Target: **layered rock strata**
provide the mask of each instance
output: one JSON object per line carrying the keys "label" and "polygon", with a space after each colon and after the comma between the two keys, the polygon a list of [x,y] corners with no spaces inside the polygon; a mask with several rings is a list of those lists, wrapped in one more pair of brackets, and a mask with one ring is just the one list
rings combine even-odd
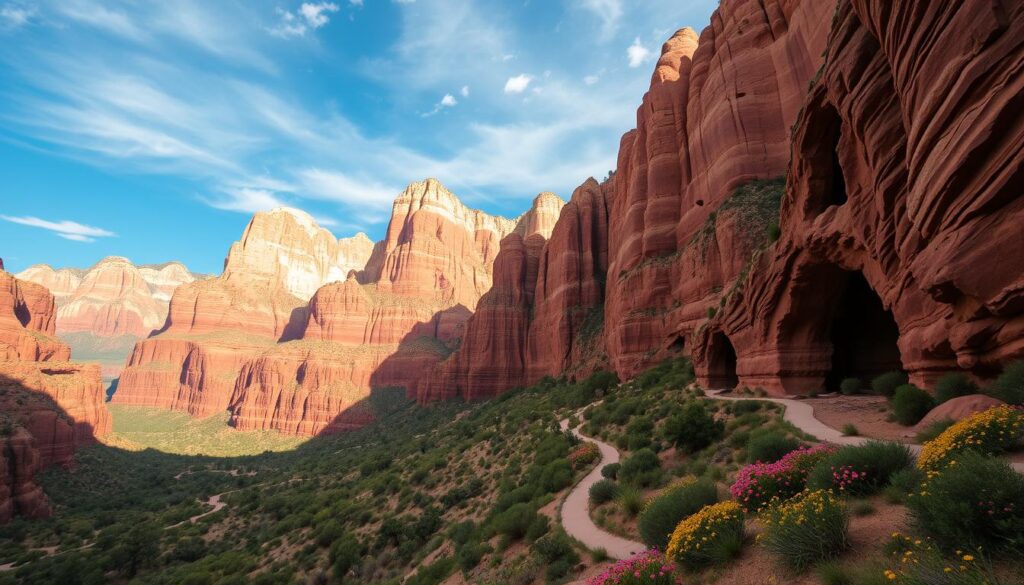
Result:
{"label": "layered rock strata", "polygon": [[109,433],[112,422],[105,406],[99,366],[68,363],[70,348],[55,338],[55,303],[52,295],[42,286],[21,281],[0,270],[0,524],[15,516],[36,517],[49,515],[49,507],[42,491],[34,481],[34,473],[50,464],[70,464],[76,447],[94,442],[96,437]]}

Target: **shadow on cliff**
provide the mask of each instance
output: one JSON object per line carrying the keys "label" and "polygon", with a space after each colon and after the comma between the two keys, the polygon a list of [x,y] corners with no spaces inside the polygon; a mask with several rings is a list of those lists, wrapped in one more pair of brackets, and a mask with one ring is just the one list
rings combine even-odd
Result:
{"label": "shadow on cliff", "polygon": [[49,394],[29,388],[16,378],[0,374],[0,461],[4,462],[6,474],[0,476],[0,526],[12,518],[3,518],[4,498],[10,496],[12,517],[41,518],[61,514],[61,508],[128,511],[149,507],[154,499],[176,503],[196,501],[196,506],[181,518],[161,518],[170,525],[206,509],[199,502],[214,494],[228,492],[257,484],[296,481],[315,476],[326,460],[375,444],[387,446],[397,428],[405,434],[422,432],[449,419],[462,407],[457,402],[428,409],[417,407],[394,389],[379,389],[357,404],[362,408],[374,410],[373,420],[349,432],[311,437],[291,450],[234,456],[181,455],[150,448],[134,450],[102,442],[116,437],[94,437],[91,423],[78,421]]}

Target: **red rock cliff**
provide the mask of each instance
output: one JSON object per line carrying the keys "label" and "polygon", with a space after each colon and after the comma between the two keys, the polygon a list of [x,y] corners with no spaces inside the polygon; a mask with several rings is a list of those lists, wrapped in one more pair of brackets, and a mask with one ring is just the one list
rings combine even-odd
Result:
{"label": "red rock cliff", "polygon": [[15,515],[34,517],[47,515],[50,511],[45,498],[33,479],[35,472],[48,465],[70,463],[75,447],[94,442],[95,438],[110,432],[111,420],[104,404],[105,397],[98,366],[67,363],[70,348],[54,338],[55,304],[52,296],[40,285],[22,282],[5,272],[0,271],[0,522],[5,522]]}
{"label": "red rock cliff", "polygon": [[[852,375],[866,380],[883,371],[902,368],[923,386],[947,371],[965,370],[981,379],[995,375],[1009,361],[1024,357],[1024,273],[1015,263],[1024,244],[1021,234],[1024,112],[1020,106],[1024,8],[1015,3],[947,3],[844,0],[837,2],[724,0],[700,36],[685,28],[666,43],[637,116],[637,128],[622,138],[616,174],[603,188],[607,221],[593,224],[602,237],[556,243],[554,235],[537,259],[523,241],[507,238],[494,291],[468,325],[462,348],[420,385],[419,399],[489,395],[544,375],[570,373],[586,354],[577,336],[564,335],[574,307],[599,307],[602,294],[587,285],[597,274],[560,269],[553,278],[551,260],[561,255],[606,258],[602,347],[620,377],[629,377],[666,356],[681,352],[692,357],[702,384],[761,386],[774,393],[814,391]],[[553,233],[577,218],[564,212]],[[557,301],[566,289],[581,300]]]}

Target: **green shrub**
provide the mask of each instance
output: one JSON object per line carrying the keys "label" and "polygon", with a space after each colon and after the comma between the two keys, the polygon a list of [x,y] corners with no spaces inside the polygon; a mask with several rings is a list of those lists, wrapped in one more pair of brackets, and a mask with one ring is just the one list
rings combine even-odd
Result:
{"label": "green shrub", "polygon": [[904,384],[897,389],[891,401],[892,410],[897,422],[905,426],[911,426],[920,421],[935,405],[935,401],[926,391],[909,384]]}
{"label": "green shrub", "polygon": [[844,395],[853,395],[860,394],[862,390],[862,381],[858,378],[846,378],[841,381],[840,386],[840,392]]}
{"label": "green shrub", "polygon": [[622,482],[645,486],[655,483],[660,476],[660,461],[656,453],[652,450],[646,448],[638,451],[628,457],[623,461],[618,474]]}
{"label": "green shrub", "polygon": [[778,431],[764,429],[755,431],[751,434],[746,446],[747,461],[754,462],[763,462],[770,463],[778,460],[786,454],[797,449],[800,445],[799,441],[794,438],[785,435]]}
{"label": "green shrub", "polygon": [[454,570],[456,561],[451,557],[446,557],[440,559],[429,565],[420,567],[416,574],[405,581],[405,585],[438,585],[446,579]]}
{"label": "green shrub", "polygon": [[1016,361],[1005,368],[1003,372],[991,385],[987,393],[1009,404],[1016,405],[1024,405],[1024,361]]}
{"label": "green shrub", "polygon": [[940,404],[957,397],[978,394],[980,391],[979,387],[969,377],[964,374],[959,372],[945,374],[937,381],[934,389],[936,402]]}
{"label": "green shrub", "polygon": [[529,526],[525,535],[527,540],[532,542],[545,535],[550,531],[550,521],[547,516],[537,514],[536,516]]}
{"label": "green shrub", "polygon": [[362,553],[361,546],[356,538],[349,533],[334,542],[331,546],[329,554],[329,559],[331,563],[333,573],[338,580],[344,580],[344,578],[351,568],[355,567],[359,561]]}
{"label": "green shrub", "polygon": [[850,546],[848,533],[849,517],[845,504],[829,491],[825,490],[808,491],[799,497],[769,509],[764,518],[764,530],[760,538],[765,547],[791,569],[801,571],[820,561],[835,558]]}
{"label": "green shrub", "polygon": [[909,379],[907,375],[903,372],[890,372],[881,375],[873,379],[871,383],[872,390],[876,394],[888,397],[893,396],[897,388],[908,383]]}
{"label": "green shrub", "polygon": [[616,501],[623,513],[630,517],[634,517],[643,509],[645,502],[645,498],[640,490],[631,486],[621,486],[616,497]]}
{"label": "green shrub", "polygon": [[612,463],[602,467],[601,471],[601,475],[605,478],[614,480],[616,479],[620,468],[620,463]]}
{"label": "green shrub", "polygon": [[942,419],[930,423],[923,429],[915,435],[915,439],[919,444],[923,444],[933,440],[939,436],[955,423],[955,421],[948,419]]}
{"label": "green shrub", "polygon": [[517,503],[492,518],[492,526],[497,533],[507,536],[514,540],[523,538],[526,534],[531,524],[535,519],[537,515],[536,511],[530,505],[523,503]]}
{"label": "green shrub", "polygon": [[843,436],[859,436],[860,432],[858,428],[853,424],[851,423],[846,423],[842,428],[842,432]]}
{"label": "green shrub", "polygon": [[911,467],[894,473],[890,478],[890,485],[885,488],[886,499],[892,503],[905,503],[909,494],[918,492],[920,484],[924,481],[924,474],[916,467]]}
{"label": "green shrub", "polygon": [[618,495],[619,489],[618,485],[612,481],[607,479],[603,479],[595,483],[590,487],[589,494],[589,498],[594,505],[599,505],[612,500]]}
{"label": "green shrub", "polygon": [[[889,544],[885,547],[890,556],[904,561],[891,563],[889,568],[878,571],[884,578],[884,582],[904,585],[1012,585],[997,576],[990,563],[982,555],[982,551],[972,551],[958,550],[954,558],[951,551],[942,551],[931,541],[908,536],[903,536],[896,533]],[[1015,579],[1012,583],[1020,582]]]}
{"label": "green shrub", "polygon": [[671,486],[650,500],[641,513],[638,520],[639,531],[644,543],[662,550],[667,546],[670,535],[679,522],[703,508],[718,501],[717,489],[714,483],[706,478]]}
{"label": "green shrub", "polygon": [[738,416],[749,413],[761,411],[761,409],[766,403],[762,401],[746,399],[742,399],[730,403],[729,409],[733,415]]}
{"label": "green shrub", "polygon": [[724,434],[725,426],[723,422],[714,419],[703,402],[694,400],[685,404],[681,412],[668,419],[664,426],[665,437],[676,446],[687,452],[692,453],[705,448],[721,438]]}
{"label": "green shrub", "polygon": [[870,441],[862,445],[842,447],[819,462],[809,474],[807,484],[809,489],[835,489],[848,494],[863,495],[874,493],[888,485],[893,475],[914,466],[914,456],[906,446],[895,442],[877,441]]}
{"label": "green shrub", "polygon": [[1005,551],[1017,554],[1024,553],[1024,477],[1016,472],[1004,461],[969,451],[959,453],[955,461],[939,472],[932,472],[918,491],[910,496],[908,504],[911,514],[919,528],[943,547],[962,549],[972,549],[979,546],[990,552]]}

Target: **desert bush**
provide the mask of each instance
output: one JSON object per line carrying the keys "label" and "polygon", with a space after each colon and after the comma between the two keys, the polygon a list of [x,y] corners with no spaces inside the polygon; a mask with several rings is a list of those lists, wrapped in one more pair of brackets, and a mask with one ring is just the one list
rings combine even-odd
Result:
{"label": "desert bush", "polygon": [[800,447],[799,441],[776,430],[761,430],[752,432],[746,444],[746,451],[747,461],[754,462],[773,462],[778,460],[786,454]]}
{"label": "desert bush", "polygon": [[703,402],[694,400],[685,404],[681,412],[669,418],[664,425],[664,436],[676,446],[690,453],[703,449],[719,439],[723,436],[725,429],[724,423],[713,418],[709,413]]}
{"label": "desert bush", "polygon": [[627,516],[634,517],[643,509],[645,503],[645,499],[641,491],[633,486],[621,486],[616,497],[616,501],[621,509]]}
{"label": "desert bush", "polygon": [[930,423],[915,435],[915,439],[919,444],[923,444],[935,439],[957,422],[950,419],[942,419]]}
{"label": "desert bush", "polygon": [[1011,405],[1024,405],[1024,361],[1018,361],[1007,366],[1003,372],[991,385],[987,390],[987,393]]}
{"label": "desert bush", "polygon": [[620,463],[614,463],[603,466],[601,470],[601,474],[604,478],[611,479],[616,479],[620,468]]}
{"label": "desert bush", "polygon": [[840,383],[840,392],[844,395],[853,395],[860,394],[862,390],[862,381],[858,378],[845,378]]}
{"label": "desert bush", "polygon": [[626,559],[617,562],[598,575],[588,580],[586,585],[676,585],[675,566],[667,562],[658,550],[651,549],[636,554]]}
{"label": "desert bush", "polygon": [[905,384],[896,389],[891,401],[892,411],[897,422],[905,426],[911,426],[920,421],[935,405],[934,399],[924,390],[910,384]]}
{"label": "desert bush", "polygon": [[849,515],[845,505],[840,499],[827,490],[808,491],[799,497],[769,509],[762,519],[764,527],[760,540],[766,548],[790,568],[801,571],[820,561],[835,558],[850,546],[848,533]]}
{"label": "desert bush", "polygon": [[1024,444],[1024,411],[1005,405],[996,407],[977,413],[954,424],[942,433],[935,439],[924,444],[918,459],[918,467],[925,470],[938,470],[962,452],[970,450],[985,454],[994,454],[1018,448]]}
{"label": "desert bush", "polygon": [[729,409],[733,415],[738,416],[749,413],[758,412],[766,405],[770,403],[762,401],[747,399],[730,402]]}
{"label": "desert bush", "polygon": [[704,507],[719,501],[715,483],[707,479],[695,480],[684,480],[667,488],[649,501],[638,518],[638,527],[643,542],[649,546],[661,549],[666,547],[673,529],[685,518],[697,512]]}
{"label": "desert bush", "polygon": [[710,565],[723,563],[737,556],[741,552],[744,536],[744,515],[741,507],[735,501],[727,501],[707,506],[680,522],[673,531],[666,552],[666,557],[681,564],[690,569],[696,569]]}
{"label": "desert bush", "polygon": [[914,459],[909,449],[904,445],[895,442],[879,441],[870,441],[862,445],[842,447],[818,463],[808,476],[807,486],[811,489],[831,489],[854,495],[865,495],[874,493],[888,485],[893,474],[914,466]]}
{"label": "desert bush", "polygon": [[892,540],[885,548],[890,552],[891,561],[881,573],[884,581],[898,585],[1000,585],[1004,584],[980,552],[959,550],[953,557],[950,550],[944,553],[930,540],[906,536],[894,532]]}
{"label": "desert bush", "polygon": [[1009,551],[1017,554],[1024,553],[1024,477],[1013,470],[1006,462],[971,451],[963,451],[940,471],[930,471],[919,491],[910,495],[907,504],[914,520],[921,530],[945,548],[971,549],[982,546],[987,551]]}
{"label": "desert bush", "polygon": [[623,461],[618,473],[620,481],[643,486],[655,484],[660,477],[660,461],[656,453],[652,450],[644,448],[638,451],[628,457]]}
{"label": "desert bush", "polygon": [[523,538],[526,534],[532,522],[536,519],[537,513],[532,507],[524,503],[518,503],[513,505],[506,510],[494,516],[491,522],[493,529],[499,534],[505,535],[514,540]]}
{"label": "desert bush", "polygon": [[784,500],[792,497],[804,489],[809,472],[822,460],[833,452],[835,448],[824,443],[813,447],[794,450],[773,463],[755,463],[741,469],[730,489],[733,498],[747,511],[758,511],[774,499]]}
{"label": "desert bush", "polygon": [[962,373],[958,372],[954,372],[945,375],[938,379],[935,386],[935,401],[940,404],[957,397],[965,396],[979,393],[981,389],[969,377]]}
{"label": "desert bush", "polygon": [[595,443],[589,442],[583,442],[573,451],[568,455],[568,459],[573,469],[579,470],[596,461],[600,456],[599,448]]}
{"label": "desert bush", "polygon": [[890,397],[894,395],[897,388],[908,383],[909,379],[907,375],[903,372],[890,372],[880,375],[872,380],[871,386],[874,393],[880,395]]}
{"label": "desert bush", "polygon": [[593,484],[589,490],[589,498],[594,505],[599,505],[615,499],[618,494],[619,488],[616,483],[607,479],[603,479]]}

